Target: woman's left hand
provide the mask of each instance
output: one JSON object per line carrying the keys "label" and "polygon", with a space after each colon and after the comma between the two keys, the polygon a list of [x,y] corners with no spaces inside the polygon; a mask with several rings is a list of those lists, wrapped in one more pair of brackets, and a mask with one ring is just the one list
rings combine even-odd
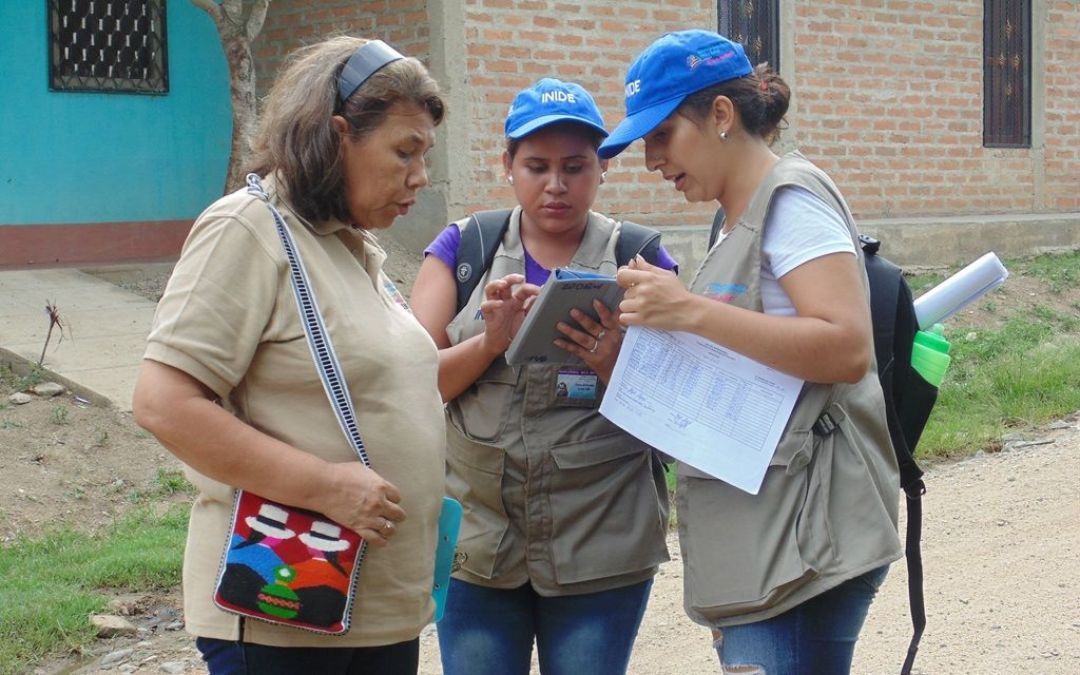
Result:
{"label": "woman's left hand", "polygon": [[619,307],[621,323],[625,325],[640,325],[665,330],[688,330],[692,320],[691,305],[695,298],[671,271],[652,265],[639,255],[630,261],[628,265],[619,269],[616,276],[617,281],[626,291]]}
{"label": "woman's left hand", "polygon": [[583,311],[576,309],[571,310],[571,317],[579,324],[580,330],[564,322],[557,323],[557,329],[569,339],[555,339],[555,345],[580,357],[588,367],[595,371],[605,383],[609,380],[619,353],[623,335],[619,324],[618,313],[610,311],[600,300],[594,300],[594,308],[598,315],[599,321],[593,319]]}

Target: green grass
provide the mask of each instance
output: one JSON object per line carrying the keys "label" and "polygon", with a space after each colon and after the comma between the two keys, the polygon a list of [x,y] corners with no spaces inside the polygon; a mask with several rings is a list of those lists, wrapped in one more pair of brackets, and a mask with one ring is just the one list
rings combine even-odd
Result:
{"label": "green grass", "polygon": [[0,381],[10,386],[16,391],[27,391],[32,387],[48,380],[47,373],[40,365],[32,364],[26,374],[21,375],[15,372],[11,365],[5,363],[0,365]]}
{"label": "green grass", "polygon": [[181,470],[158,468],[156,476],[156,481],[158,485],[157,490],[158,494],[166,496],[182,493],[194,495],[196,491],[194,487],[186,478]]}
{"label": "green grass", "polygon": [[[997,329],[976,329],[966,324],[962,314],[945,322],[945,334],[952,344],[952,362],[939,392],[939,398],[916,452],[920,458],[931,460],[962,457],[981,449],[998,450],[1007,434],[1036,426],[1080,409],[1080,319],[1080,311],[1057,310],[1033,297],[1031,306],[1014,307]],[[1012,278],[1035,278],[1046,284],[1048,294],[1056,300],[1069,293],[1064,302],[1073,310],[1080,310],[1080,251],[1005,262]],[[917,296],[943,279],[944,275],[919,275],[908,280]],[[985,302],[982,309],[1002,318],[999,302]]]}
{"label": "green grass", "polygon": [[1018,273],[1039,278],[1048,283],[1051,292],[1059,295],[1070,290],[1076,290],[1080,285],[1080,251],[1040,256],[1028,260],[1011,262],[1007,267],[1011,270]]}
{"label": "green grass", "polygon": [[1080,320],[1074,317],[1037,318],[1040,308],[1034,308],[1031,318],[1013,318],[997,330],[977,332],[970,341],[963,335],[946,333],[952,342],[952,363],[940,390],[938,400],[917,450],[919,456],[929,458],[960,457],[981,449],[995,450],[1000,448],[1002,438],[1012,431],[1037,425],[1080,409],[1080,337]]}
{"label": "green grass", "polygon": [[51,418],[52,423],[58,425],[66,425],[68,422],[68,409],[62,405],[57,405],[52,409]]}
{"label": "green grass", "polygon": [[180,470],[158,468],[154,483],[145,489],[131,488],[126,484],[120,485],[114,490],[118,492],[127,490],[126,500],[134,504],[144,503],[153,503],[180,494],[195,495],[197,491]]}
{"label": "green grass", "polygon": [[188,506],[177,506],[161,517],[143,510],[126,517],[107,530],[93,536],[62,529],[35,539],[0,547],[0,579],[4,580],[3,601],[0,605],[0,674],[24,672],[28,664],[36,662],[50,653],[78,650],[96,639],[87,617],[103,610],[107,603],[106,590],[113,589],[128,591],[171,588],[179,582],[183,546],[187,526]]}

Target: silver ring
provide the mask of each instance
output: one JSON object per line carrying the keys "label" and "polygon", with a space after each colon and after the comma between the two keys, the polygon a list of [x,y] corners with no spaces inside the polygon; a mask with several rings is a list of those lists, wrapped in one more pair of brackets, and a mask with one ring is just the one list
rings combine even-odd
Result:
{"label": "silver ring", "polygon": [[602,328],[599,333],[595,336],[595,338],[598,342],[602,340],[606,334],[606,330]]}
{"label": "silver ring", "polygon": [[384,519],[384,526],[383,524],[382,530],[388,531],[392,529],[393,525],[392,522],[387,519]]}
{"label": "silver ring", "polygon": [[587,351],[590,353],[596,353],[597,350],[599,346],[600,342],[598,338],[594,338],[594,344],[592,348]]}

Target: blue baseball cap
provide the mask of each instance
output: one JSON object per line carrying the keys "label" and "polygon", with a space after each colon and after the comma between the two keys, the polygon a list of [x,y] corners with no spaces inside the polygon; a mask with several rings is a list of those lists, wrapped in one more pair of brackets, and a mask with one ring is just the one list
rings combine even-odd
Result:
{"label": "blue baseball cap", "polygon": [[634,141],[646,135],[667,118],[690,94],[719,83],[749,75],[753,70],[742,46],[714,32],[696,29],[669,33],[656,40],[638,55],[628,70],[625,82],[625,97],[626,117],[598,148],[599,157],[606,159],[616,156]]}
{"label": "blue baseball cap", "polygon": [[581,86],[572,82],[566,82],[553,78],[543,78],[530,87],[518,93],[513,102],[505,122],[505,135],[512,139],[520,139],[546,126],[561,122],[577,122],[595,130],[605,137],[609,134],[604,127],[603,118],[591,95]]}

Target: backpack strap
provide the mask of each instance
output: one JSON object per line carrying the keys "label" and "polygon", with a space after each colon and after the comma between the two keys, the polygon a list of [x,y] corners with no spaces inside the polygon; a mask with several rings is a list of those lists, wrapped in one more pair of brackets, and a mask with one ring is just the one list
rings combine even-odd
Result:
{"label": "backpack strap", "polygon": [[465,306],[485,272],[489,267],[509,225],[512,208],[474,212],[462,230],[457,252],[455,276],[457,283],[457,301],[455,314]]}
{"label": "backpack strap", "polygon": [[895,362],[893,350],[895,338],[897,303],[900,295],[899,288],[904,282],[900,268],[877,254],[880,244],[877,240],[866,235],[860,234],[859,241],[864,254],[865,266],[871,291],[870,299],[875,357],[878,368],[878,374],[884,385],[887,381],[890,391],[886,392],[886,401],[890,400],[892,394],[891,380]]}
{"label": "backpack strap", "polygon": [[629,221],[623,220],[621,224],[615,252],[617,266],[623,266],[640,253],[650,264],[657,265],[660,245],[661,233],[654,229]]}
{"label": "backpack strap", "polygon": [[[937,392],[927,402],[924,394],[910,391],[920,377],[910,377],[911,350],[917,325],[910,290],[899,267],[879,255],[880,242],[866,235],[859,235],[871,292],[870,299],[875,351],[885,403],[887,423],[900,471],[900,482],[907,499],[907,522],[905,542],[905,555],[908,572],[908,592],[913,634],[901,673],[909,675],[926,625],[921,552],[922,495],[925,491],[921,470],[914,459],[913,452]],[[918,407],[922,421],[914,427],[904,412]]]}
{"label": "backpack strap", "polygon": [[723,208],[719,208],[714,215],[712,226],[711,226],[707,249],[711,250],[718,238],[722,226],[725,219],[725,212]]}
{"label": "backpack strap", "polygon": [[923,474],[914,459],[914,449],[926,420],[916,429],[910,428],[910,422],[903,413],[905,402],[910,400],[910,359],[917,324],[914,315],[912,295],[900,268],[877,253],[881,243],[866,235],[859,235],[871,292],[870,302],[876,362],[886,404],[888,425],[901,473],[901,485],[910,498],[912,491],[921,493],[924,489],[918,484]]}

